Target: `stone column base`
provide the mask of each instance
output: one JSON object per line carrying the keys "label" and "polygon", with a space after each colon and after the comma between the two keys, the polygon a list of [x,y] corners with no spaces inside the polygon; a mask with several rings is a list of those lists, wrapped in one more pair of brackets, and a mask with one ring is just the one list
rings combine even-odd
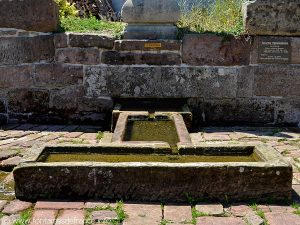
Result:
{"label": "stone column base", "polygon": [[177,39],[177,28],[176,26],[172,24],[158,25],[150,24],[152,25],[144,24],[129,24],[124,30],[124,39],[148,39],[152,40],[159,39]]}

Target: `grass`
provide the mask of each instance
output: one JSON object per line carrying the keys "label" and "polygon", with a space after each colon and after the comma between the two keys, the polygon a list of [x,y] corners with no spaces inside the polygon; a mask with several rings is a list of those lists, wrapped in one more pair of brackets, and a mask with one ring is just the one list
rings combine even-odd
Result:
{"label": "grass", "polygon": [[182,34],[183,33],[198,32],[196,33],[210,32],[222,34],[228,34],[239,35],[245,32],[243,24],[242,8],[242,4],[244,0],[216,0],[215,4],[211,4],[208,8],[205,8],[198,6],[193,7],[191,10],[186,10],[186,5],[182,2],[181,7],[182,15],[177,25],[180,29]]}
{"label": "grass", "polygon": [[86,209],[85,220],[86,221],[85,223],[86,225],[90,225],[94,223],[93,222],[91,218],[91,215],[93,211],[109,210],[117,212],[116,213],[118,218],[116,220],[104,221],[105,224],[115,225],[119,225],[120,224],[125,220],[126,216],[123,205],[123,201],[118,201],[115,208],[109,205],[105,207],[98,207],[91,209]]}
{"label": "grass", "polygon": [[94,17],[86,18],[82,18],[70,16],[68,17],[62,17],[60,20],[61,24],[60,25],[59,32],[68,32],[89,33],[89,32],[96,33],[100,33],[114,36],[115,37],[120,37],[122,32],[125,25],[124,23],[118,22],[111,22],[100,20],[98,20]]}
{"label": "grass", "polygon": [[253,203],[248,206],[251,208],[254,212],[255,210],[256,215],[262,218],[264,222],[263,221],[263,225],[268,225],[268,223],[266,219],[265,215],[263,211],[259,209],[256,203]]}
{"label": "grass", "polygon": [[300,205],[297,203],[292,203],[291,207],[295,209],[293,212],[295,214],[299,216],[300,216]]}
{"label": "grass", "polygon": [[28,225],[30,221],[33,211],[31,208],[29,209],[28,209],[22,212],[19,219],[15,221],[17,222],[14,223],[14,225]]}
{"label": "grass", "polygon": [[103,138],[104,134],[102,131],[98,131],[97,136],[96,134],[96,139],[99,141]]}

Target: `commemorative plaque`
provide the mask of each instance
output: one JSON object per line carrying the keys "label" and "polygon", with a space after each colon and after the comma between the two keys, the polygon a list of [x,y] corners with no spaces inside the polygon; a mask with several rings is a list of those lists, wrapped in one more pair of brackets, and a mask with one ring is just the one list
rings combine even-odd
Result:
{"label": "commemorative plaque", "polygon": [[262,38],[259,40],[258,53],[259,53],[258,58],[259,63],[264,63],[289,64],[291,61],[291,42],[289,38]]}

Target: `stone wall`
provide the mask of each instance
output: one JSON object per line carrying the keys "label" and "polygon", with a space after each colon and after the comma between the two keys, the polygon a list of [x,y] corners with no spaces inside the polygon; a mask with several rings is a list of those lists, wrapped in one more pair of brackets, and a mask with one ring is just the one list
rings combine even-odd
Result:
{"label": "stone wall", "polygon": [[[282,63],[261,63],[261,53],[259,47],[265,37],[222,37],[214,35],[187,35],[180,41],[115,40],[106,36],[86,34],[59,34],[32,32],[6,28],[0,30],[0,111],[0,117],[2,121],[13,120],[46,123],[96,123],[109,122],[109,117],[116,99],[123,98],[182,98],[186,99],[194,114],[194,122],[199,124],[208,123],[229,123],[298,124],[300,120],[300,37],[289,37],[287,42],[291,44],[289,60]],[[281,41],[281,37],[272,37],[276,43],[277,38]]]}

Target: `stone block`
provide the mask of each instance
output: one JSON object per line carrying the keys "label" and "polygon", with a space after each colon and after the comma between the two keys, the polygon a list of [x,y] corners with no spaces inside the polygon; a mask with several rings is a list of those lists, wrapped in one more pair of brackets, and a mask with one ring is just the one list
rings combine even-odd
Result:
{"label": "stone block", "polygon": [[118,219],[118,216],[116,212],[111,210],[101,210],[99,211],[94,211],[91,213],[92,219],[92,220],[94,223],[101,222],[105,222],[114,221]]}
{"label": "stone block", "polygon": [[203,122],[214,123],[212,122],[231,123],[241,122],[248,123],[269,123],[274,122],[275,109],[276,103],[274,100],[267,98],[240,98],[236,99],[225,99],[219,100],[215,99],[209,100],[204,100],[202,107],[203,107],[203,112],[201,112],[201,115],[193,115],[196,117],[202,117]]}
{"label": "stone block", "polygon": [[84,220],[85,222],[84,215],[85,217],[84,212],[83,210],[65,210],[61,212],[56,219],[55,224],[56,225],[63,225],[67,224],[76,225],[84,225]]}
{"label": "stone block", "polygon": [[31,207],[32,205],[32,203],[28,202],[26,202],[18,200],[14,200],[12,201],[8,204],[6,205],[2,211],[3,213],[8,214],[15,214],[22,211],[27,209]]}
{"label": "stone block", "polygon": [[127,53],[115,51],[103,51],[101,59],[102,63],[106,64],[115,65],[131,65],[138,64],[159,65],[177,65],[181,64],[181,58],[180,54],[176,53],[170,53],[172,52],[166,53],[135,53],[131,52]]}
{"label": "stone block", "polygon": [[156,40],[163,40],[161,39],[173,40],[177,39],[178,31],[177,27],[175,25],[165,24],[142,24],[136,23],[138,24],[130,24],[125,27],[123,34],[123,38],[126,39]]}
{"label": "stone block", "polygon": [[242,218],[224,217],[199,217],[198,219],[197,217],[197,221],[196,225],[247,225]]}
{"label": "stone block", "polygon": [[137,224],[135,225],[142,224],[159,224],[162,218],[162,212],[161,205],[157,204],[124,204],[124,210],[126,215],[128,215],[128,216],[123,223],[123,225],[128,225]]}
{"label": "stone block", "polygon": [[247,33],[251,35],[280,35],[284,36],[287,35],[292,36],[296,36],[300,35],[300,5],[299,1],[287,0],[279,0],[275,1],[271,0],[257,0],[253,1],[247,1],[244,5],[244,25]]}
{"label": "stone block", "polygon": [[182,53],[183,63],[191,65],[208,65],[223,66],[244,65],[248,65],[250,59],[251,39],[243,36],[238,39],[233,36],[225,37],[219,36],[212,34],[188,34],[183,37]]}
{"label": "stone block", "polygon": [[69,34],[69,45],[72,47],[80,47],[84,48],[91,47],[95,47],[107,49],[111,49],[113,48],[115,39],[109,36],[105,36],[96,34],[78,34],[73,33]]}
{"label": "stone block", "polygon": [[40,36],[28,37],[0,37],[0,64],[11,64],[30,63],[44,61],[49,61],[53,60],[54,56],[54,52],[53,35],[38,35]]}
{"label": "stone block", "polygon": [[282,98],[284,99],[279,99],[277,102],[277,115],[276,122],[280,124],[285,124],[298,125],[298,124],[300,121],[300,98]]}
{"label": "stone block", "polygon": [[14,89],[16,90],[9,91],[8,94],[8,108],[9,112],[18,113],[29,113],[33,112],[38,113],[44,113],[48,112],[49,108],[49,94],[48,90],[32,89]]}
{"label": "stone block", "polygon": [[299,77],[300,71],[300,66],[296,65],[261,65],[254,67],[254,95],[259,96],[272,96],[285,97],[300,96],[300,87],[299,89],[300,81]]}
{"label": "stone block", "polygon": [[181,49],[181,41],[175,40],[160,40],[156,41],[150,40],[116,40],[114,44],[114,49],[117,51],[160,51],[164,50],[171,51],[180,51]]}
{"label": "stone block", "polygon": [[153,66],[87,66],[86,73],[84,84],[87,97],[98,97],[102,96],[123,97],[177,97],[181,98],[190,97],[194,97],[199,98],[203,97],[210,98],[235,98],[237,95],[238,86],[237,82],[238,78],[243,71],[243,67],[236,67],[232,68],[224,67],[177,67],[163,66],[159,67]]}
{"label": "stone block", "polygon": [[54,225],[55,219],[58,212],[57,210],[35,210],[33,213],[31,220],[29,224],[30,225]]}
{"label": "stone block", "polygon": [[92,98],[83,96],[79,98],[78,109],[76,109],[80,112],[86,112],[90,111],[95,112],[110,112],[113,110],[114,102],[112,98],[103,96],[105,97]]}
{"label": "stone block", "polygon": [[63,87],[71,85],[75,85],[82,84],[83,78],[83,69],[82,65],[71,65],[56,63],[52,63],[54,64],[39,64],[35,65],[35,76],[34,74],[35,85],[41,87]]}
{"label": "stone block", "polygon": [[59,16],[58,7],[54,0],[25,0],[27,1],[19,0],[2,0],[0,6],[0,27],[16,28],[20,29],[36,31],[43,32],[52,32],[57,30],[59,22]]}
{"label": "stone block", "polygon": [[99,49],[95,48],[67,48],[63,49],[57,49],[56,52],[56,61],[62,63],[81,64],[91,65],[96,64],[100,64],[100,53]]}
{"label": "stone block", "polygon": [[32,66],[30,65],[20,65],[16,66],[0,66],[0,72],[1,76],[0,77],[0,87],[3,88],[13,88],[28,87],[32,86],[33,82],[32,75]]}
{"label": "stone block", "polygon": [[171,24],[175,24],[179,20],[180,16],[180,9],[176,1],[172,0],[154,0],[150,1],[144,0],[137,1],[131,0],[127,0],[123,6],[122,11],[122,18],[124,22],[129,23],[156,23]]}
{"label": "stone block", "polygon": [[204,213],[208,215],[215,216],[222,216],[224,214],[223,205],[219,203],[214,203],[216,204],[210,203],[212,204],[208,204],[202,203],[204,204],[197,204],[195,207],[198,212],[200,212]]}
{"label": "stone block", "polygon": [[78,99],[82,96],[83,92],[82,86],[70,86],[72,87],[67,87],[63,89],[55,89],[50,91],[50,108],[55,111],[65,112],[77,110]]}
{"label": "stone block", "polygon": [[38,201],[35,206],[35,209],[58,209],[56,210],[63,209],[83,209],[84,205],[84,203],[82,202],[68,202],[58,201],[60,202],[52,201]]}
{"label": "stone block", "polygon": [[54,44],[55,48],[64,48],[68,47],[68,34],[66,33],[58,33],[54,34]]}
{"label": "stone block", "polygon": [[177,224],[190,222],[192,219],[192,211],[191,206],[187,205],[165,205],[164,208],[164,219],[166,220],[174,222],[172,223],[177,223]]}
{"label": "stone block", "polygon": [[269,224],[274,225],[289,225],[291,224],[296,225],[300,225],[300,220],[298,215],[291,213],[265,213],[266,220],[267,220]]}

